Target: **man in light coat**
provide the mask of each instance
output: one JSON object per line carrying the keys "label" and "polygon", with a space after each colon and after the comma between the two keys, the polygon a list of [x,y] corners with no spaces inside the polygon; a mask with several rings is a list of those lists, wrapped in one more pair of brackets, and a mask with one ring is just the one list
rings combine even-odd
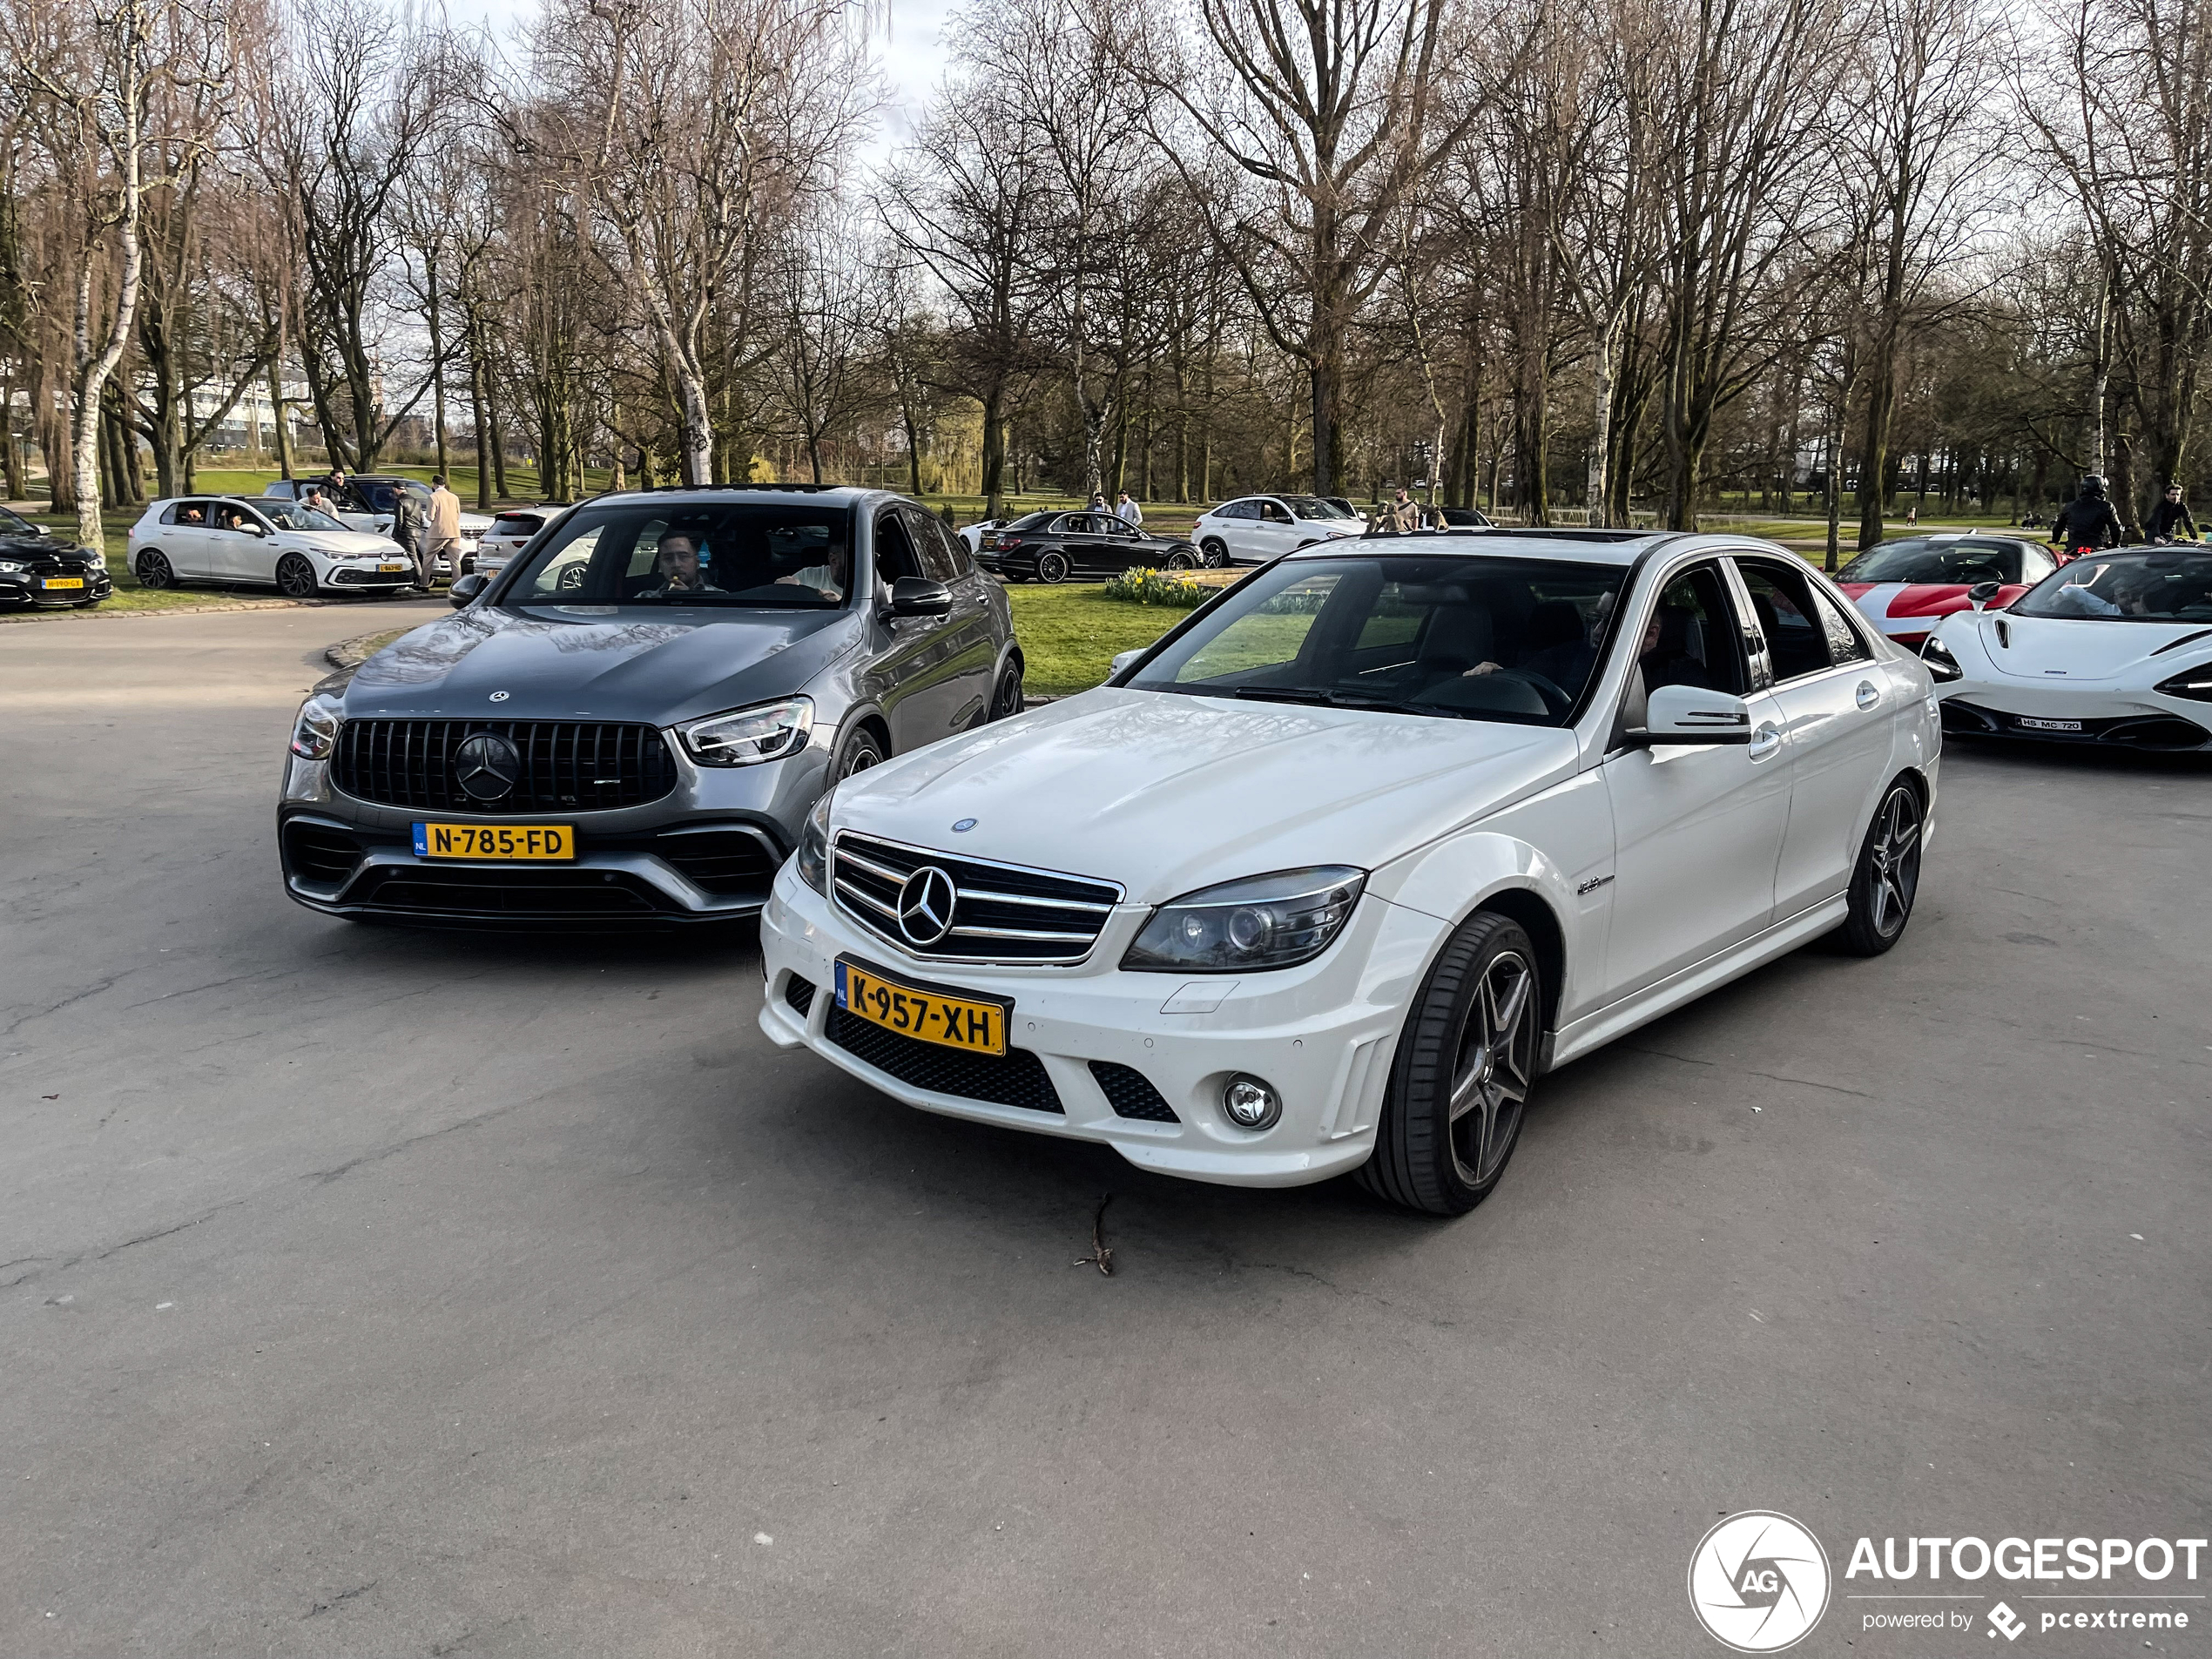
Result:
{"label": "man in light coat", "polygon": [[1141,508],[1127,491],[1123,491],[1116,509],[1116,516],[1131,527],[1141,527],[1143,518]]}
{"label": "man in light coat", "polygon": [[[424,562],[424,570],[434,570],[441,556],[448,560],[454,577],[462,574],[460,565],[461,555],[460,524],[461,505],[457,496],[448,488],[444,475],[434,475],[427,541],[427,556]],[[426,576],[424,586],[429,585]]]}

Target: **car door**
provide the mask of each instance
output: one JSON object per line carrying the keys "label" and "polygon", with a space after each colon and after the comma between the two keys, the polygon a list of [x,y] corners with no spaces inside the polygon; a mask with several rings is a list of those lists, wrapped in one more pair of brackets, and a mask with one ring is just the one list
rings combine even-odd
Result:
{"label": "car door", "polygon": [[215,577],[213,536],[208,526],[208,516],[212,503],[202,497],[177,501],[163,515],[158,546],[179,578],[207,580]]}
{"label": "car door", "polygon": [[1294,550],[1300,539],[1297,520],[1285,505],[1271,498],[1257,499],[1258,521],[1252,530],[1253,557],[1259,562],[1268,561]]}
{"label": "car door", "polygon": [[1103,574],[1111,577],[1141,567],[1158,567],[1166,556],[1165,550],[1156,538],[1149,536],[1140,529],[1116,516],[1110,519],[1108,533],[1101,545]]}
{"label": "car door", "polygon": [[1760,638],[1753,663],[1754,679],[1770,685],[1790,755],[1791,807],[1776,874],[1775,915],[1781,920],[1844,892],[1890,759],[1894,709],[1888,680],[1855,627],[1804,573],[1769,556],[1737,555],[1731,561]]}
{"label": "car door", "polygon": [[1075,574],[1096,578],[1108,570],[1105,550],[1108,533],[1105,516],[1092,512],[1066,514],[1060,523],[1062,550],[1068,556]]}
{"label": "car door", "polygon": [[239,504],[218,501],[209,504],[207,538],[212,576],[220,581],[261,584],[274,584],[273,539],[255,532],[263,528],[257,518]]}
{"label": "car door", "polygon": [[943,622],[952,730],[965,730],[987,711],[998,655],[989,596],[993,584],[974,567],[965,549],[941,521],[919,507],[902,509],[926,575],[945,583],[953,595],[953,610]]}
{"label": "car door", "polygon": [[1750,745],[1674,745],[1617,748],[1602,765],[1613,814],[1616,852],[1606,975],[1608,1001],[1633,995],[1760,931],[1774,912],[1775,873],[1791,808],[1789,759],[1774,698],[1752,685],[1746,631],[1721,561],[1709,556],[1647,579],[1629,618],[1641,648],[1618,718],[1619,726],[1641,725],[1644,697],[1662,685],[1697,685],[1747,697],[1754,731]]}
{"label": "car door", "polygon": [[927,576],[903,512],[888,505],[876,512],[871,538],[879,649],[867,677],[868,687],[886,712],[894,752],[900,754],[941,738],[952,732],[958,698],[953,662],[954,617],[893,617],[888,614],[894,584],[901,577]]}

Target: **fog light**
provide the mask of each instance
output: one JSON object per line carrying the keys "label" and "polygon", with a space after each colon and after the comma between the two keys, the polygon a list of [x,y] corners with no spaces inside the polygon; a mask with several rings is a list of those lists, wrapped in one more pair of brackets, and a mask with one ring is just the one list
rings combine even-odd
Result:
{"label": "fog light", "polygon": [[1224,1090],[1224,1108],[1235,1124],[1250,1130],[1258,1131],[1271,1128],[1280,1117],[1281,1102],[1275,1090],[1266,1082],[1249,1076],[1240,1075],[1232,1078]]}

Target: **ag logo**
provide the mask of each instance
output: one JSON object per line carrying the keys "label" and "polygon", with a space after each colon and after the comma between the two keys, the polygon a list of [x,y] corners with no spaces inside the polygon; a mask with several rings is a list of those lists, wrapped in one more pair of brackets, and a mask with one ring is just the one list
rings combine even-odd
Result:
{"label": "ag logo", "polygon": [[1695,1549],[1689,1574],[1689,1594],[1695,1615],[1710,1634],[1730,1649],[1746,1653],[1772,1653],[1792,1646],[1810,1632],[1824,1612],[1831,1594],[1830,1568],[1823,1549],[1809,1530],[1789,1517],[1773,1512],[1750,1511],[1730,1516],[1709,1531]]}

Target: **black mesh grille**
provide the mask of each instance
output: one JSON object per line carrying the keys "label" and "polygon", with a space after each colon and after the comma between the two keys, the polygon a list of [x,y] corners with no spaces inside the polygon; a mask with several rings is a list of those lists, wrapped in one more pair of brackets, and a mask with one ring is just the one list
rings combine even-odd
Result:
{"label": "black mesh grille", "polygon": [[1011,1048],[1003,1058],[965,1054],[895,1033],[861,1020],[841,1007],[830,1008],[826,1034],[830,1041],[867,1063],[915,1088],[954,1096],[1057,1114],[1065,1110],[1040,1059],[1028,1050]]}
{"label": "black mesh grille", "polygon": [[[1053,872],[986,864],[841,831],[836,839],[833,873],[837,902],[846,914],[909,949],[931,957],[1003,961],[1077,962],[1089,954],[1123,892],[1116,885]],[[898,898],[906,878],[926,865],[942,869],[951,879],[957,892],[949,933],[927,947],[917,947],[903,934],[897,919]]]}
{"label": "black mesh grille", "polygon": [[754,835],[736,829],[663,834],[653,845],[659,856],[705,891],[725,896],[765,890],[781,861]]}
{"label": "black mesh grille", "polygon": [[310,823],[294,822],[285,827],[285,845],[293,872],[302,879],[321,884],[336,884],[349,876],[361,860],[361,846],[353,836],[334,829]]}
{"label": "black mesh grille", "polygon": [[1089,1068],[1118,1116],[1172,1124],[1181,1120],[1153,1085],[1140,1071],[1118,1062],[1091,1061]]}
{"label": "black mesh grille", "polygon": [[801,976],[794,974],[788,979],[785,995],[787,1003],[803,1017],[809,1015],[817,988],[813,983]]}
{"label": "black mesh grille", "polygon": [[[344,724],[332,760],[332,781],[339,790],[359,799],[415,809],[489,813],[603,810],[636,806],[662,798],[675,789],[676,767],[658,730],[650,725],[592,722],[363,719]],[[521,759],[521,771],[510,792],[495,800],[478,800],[460,790],[451,759],[465,739],[482,732],[501,735],[513,743]]]}
{"label": "black mesh grille", "polygon": [[626,875],[610,881],[598,871],[536,871],[495,868],[442,869],[398,866],[347,900],[381,908],[474,917],[568,921],[651,917],[660,908],[652,897]]}

